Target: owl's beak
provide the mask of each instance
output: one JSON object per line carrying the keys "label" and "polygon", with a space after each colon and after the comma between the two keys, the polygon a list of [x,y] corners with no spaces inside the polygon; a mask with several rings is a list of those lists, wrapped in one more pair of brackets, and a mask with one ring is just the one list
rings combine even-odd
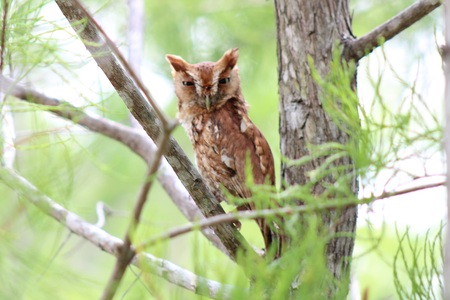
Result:
{"label": "owl's beak", "polygon": [[206,95],[205,100],[206,108],[209,112],[210,111],[211,103],[210,96],[208,95]]}

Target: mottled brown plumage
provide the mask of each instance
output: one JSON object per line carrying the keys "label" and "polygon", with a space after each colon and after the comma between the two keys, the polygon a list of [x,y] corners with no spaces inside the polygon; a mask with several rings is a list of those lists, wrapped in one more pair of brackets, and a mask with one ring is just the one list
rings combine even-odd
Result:
{"label": "mottled brown plumage", "polygon": [[[196,64],[189,64],[179,56],[167,55],[166,57],[172,67],[175,88],[175,92],[179,100],[178,105],[178,118],[186,130],[193,145],[198,168],[205,181],[219,201],[226,200],[222,191],[222,185],[233,195],[243,198],[251,198],[251,192],[246,186],[246,162],[250,162],[254,184],[275,184],[274,163],[272,154],[269,146],[263,135],[248,117],[248,106],[241,91],[238,69],[236,65],[238,58],[238,49],[230,49],[216,62],[204,62]],[[264,219],[257,220],[264,238],[267,249],[271,243],[271,233]],[[239,207],[238,210],[249,209],[254,209],[254,204],[250,202]]]}

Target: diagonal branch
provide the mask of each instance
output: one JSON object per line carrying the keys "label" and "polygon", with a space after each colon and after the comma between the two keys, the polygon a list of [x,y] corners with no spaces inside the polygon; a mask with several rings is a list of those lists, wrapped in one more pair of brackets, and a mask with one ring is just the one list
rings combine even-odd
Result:
{"label": "diagonal branch", "polygon": [[110,138],[121,142],[142,158],[148,163],[151,161],[153,152],[148,142],[148,138],[137,131],[129,127],[94,114],[84,112],[83,110],[72,105],[70,103],[51,98],[37,91],[30,88],[26,88],[18,84],[12,80],[2,76],[0,78],[0,91],[17,98],[28,102],[46,106],[49,111],[54,114],[65,119],[70,120],[94,132],[100,133]]}
{"label": "diagonal branch", "polygon": [[[56,115],[71,121],[84,127],[94,132],[99,133],[124,144],[141,157],[149,164],[156,151],[156,146],[147,136],[142,134],[140,129],[133,129],[121,124],[93,114],[89,114],[78,108],[66,102],[48,97],[32,89],[23,87],[14,83],[14,81],[4,77],[0,77],[0,91],[17,98],[29,102],[47,106],[49,111]],[[204,218],[199,209],[172,169],[168,164],[166,160],[162,160],[158,174],[158,180],[171,199],[178,208],[189,221],[193,221]],[[212,229],[208,228],[204,228],[202,232],[213,244],[223,252],[227,254],[227,251]]]}
{"label": "diagonal branch", "polygon": [[[109,234],[96,226],[89,223],[84,220],[76,214],[66,209],[45,195],[24,178],[11,169],[0,168],[0,177],[3,182],[12,189],[21,194],[44,213],[50,216],[74,233],[93,244],[102,250],[108,253],[116,256],[123,244],[121,240]],[[226,299],[230,298],[234,287],[201,277],[166,260],[155,257],[148,253],[139,253],[133,259],[132,263],[143,270],[164,278],[171,283],[198,294],[206,297]]]}
{"label": "diagonal branch", "polygon": [[170,136],[172,132],[173,128],[164,132],[158,148],[149,167],[148,173],[145,180],[134,208],[132,218],[125,235],[123,244],[118,254],[115,266],[113,272],[101,297],[102,300],[112,300],[116,292],[128,266],[135,255],[135,251],[132,247],[132,237],[135,233],[136,229],[140,222],[142,211],[148,197],[148,193],[153,185],[154,179],[164,152],[166,150]]}
{"label": "diagonal branch", "polygon": [[[161,125],[154,111],[149,104],[143,97],[136,85],[124,71],[123,67],[112,53],[109,47],[105,42],[97,28],[89,21],[87,21],[88,17],[75,1],[67,0],[55,0],[55,1],[81,39],[92,56],[103,71],[130,111],[142,126],[147,133],[154,141],[158,140],[162,133]],[[223,209],[204,183],[199,174],[180,147],[173,138],[170,138],[165,157],[174,170],[205,217],[209,217],[224,213]],[[229,257],[235,260],[238,249],[246,250],[251,248],[239,232],[230,224],[222,224],[214,227],[215,232],[220,239],[227,250]]]}
{"label": "diagonal branch", "polygon": [[385,41],[389,40],[428,14],[441,5],[440,0],[419,0],[386,22],[372,30],[372,31],[361,37],[353,40],[345,38],[343,42],[345,47],[344,52],[344,58],[347,60],[353,60],[357,61],[370,53],[379,46],[381,41]]}

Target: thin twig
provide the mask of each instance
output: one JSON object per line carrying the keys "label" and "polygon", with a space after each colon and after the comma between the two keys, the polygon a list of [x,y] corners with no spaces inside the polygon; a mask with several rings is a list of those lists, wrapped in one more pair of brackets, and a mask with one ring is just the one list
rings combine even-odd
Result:
{"label": "thin twig", "polygon": [[171,133],[174,127],[167,129],[163,136],[149,169],[145,182],[141,189],[139,196],[133,211],[133,216],[124,238],[124,242],[115,264],[114,270],[105,288],[101,297],[102,300],[108,300],[113,298],[116,292],[126,270],[135,255],[135,251],[131,246],[132,244],[131,239],[135,232],[140,220],[144,205],[148,196],[150,190],[154,181],[155,175],[159,167],[159,164],[167,147]]}
{"label": "thin twig", "polygon": [[371,52],[380,45],[380,42],[388,41],[389,40],[428,14],[441,5],[440,0],[419,0],[389,20],[374,29],[370,32],[363,36],[354,40],[350,39],[344,39],[344,57],[348,60],[352,59],[357,61]]}
{"label": "thin twig", "polygon": [[[71,232],[81,237],[106,252],[116,256],[122,247],[123,243],[120,239],[89,223],[76,214],[67,210],[44,194],[23,177],[17,174],[14,170],[5,168],[0,168],[0,178],[2,182],[21,195],[45,214],[51,217],[64,226]],[[219,297],[222,299],[230,299],[234,287],[201,277],[166,260],[155,257],[148,253],[138,253],[131,262],[145,272],[149,272],[164,279],[171,283],[200,295],[215,299]]]}
{"label": "thin twig", "polygon": [[299,213],[317,212],[321,211],[341,208],[363,204],[367,204],[379,200],[427,189],[445,185],[444,180],[436,183],[425,184],[410,188],[397,191],[388,192],[384,192],[379,196],[347,201],[330,201],[322,204],[298,206],[292,207],[285,207],[274,209],[266,209],[250,211],[241,211],[231,214],[225,214],[212,217],[193,223],[183,225],[172,229],[156,237],[150,239],[141,243],[138,248],[143,249],[147,248],[160,242],[169,239],[188,233],[200,228],[207,227],[223,223],[232,223],[241,220],[254,219],[266,217],[289,215]]}

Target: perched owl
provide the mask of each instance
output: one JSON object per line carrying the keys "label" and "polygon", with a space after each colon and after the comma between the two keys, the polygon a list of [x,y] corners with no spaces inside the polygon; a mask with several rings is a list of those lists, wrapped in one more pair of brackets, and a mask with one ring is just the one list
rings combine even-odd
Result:
{"label": "perched owl", "polygon": [[[171,65],[175,89],[178,100],[178,119],[185,129],[193,145],[198,168],[204,180],[219,201],[226,200],[221,189],[226,188],[232,195],[248,199],[252,194],[246,186],[246,164],[250,163],[254,184],[275,184],[274,163],[273,157],[267,141],[259,130],[248,117],[248,106],[241,92],[239,73],[237,65],[238,55],[238,48],[228,50],[217,62],[203,62],[195,64],[190,64],[178,56],[167,54],[166,58]],[[263,219],[257,220],[264,238],[266,249],[270,246],[272,239],[269,227]],[[254,203],[250,202],[238,207],[238,210],[254,209]]]}

